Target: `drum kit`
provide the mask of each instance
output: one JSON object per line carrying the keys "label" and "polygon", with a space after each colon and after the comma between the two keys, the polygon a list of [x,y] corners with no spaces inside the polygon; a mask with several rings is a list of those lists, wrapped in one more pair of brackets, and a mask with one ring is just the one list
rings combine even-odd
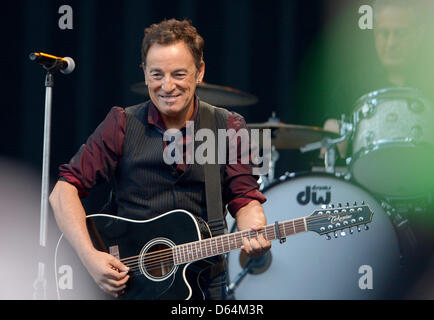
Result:
{"label": "drum kit", "polygon": [[[258,183],[267,200],[263,205],[268,223],[296,218],[310,213],[322,206],[329,206],[336,203],[365,202],[372,208],[374,215],[370,230],[327,241],[321,241],[315,233],[306,233],[293,237],[284,245],[274,244],[268,253],[259,258],[249,259],[240,250],[228,254],[229,298],[236,299],[377,299],[401,298],[400,290],[405,284],[407,266],[413,251],[418,249],[418,241],[408,221],[411,215],[426,213],[431,209],[434,186],[434,125],[434,106],[418,90],[410,88],[385,88],[362,96],[355,104],[351,115],[342,115],[338,125],[338,130],[332,131],[317,127],[282,123],[274,114],[264,123],[247,123],[249,129],[271,129],[271,162],[268,174],[259,177]],[[321,150],[325,165],[320,168],[313,168],[307,173],[287,173],[275,178],[275,166],[279,158],[279,150],[298,150],[304,153]],[[248,106],[257,103],[257,98],[250,94],[231,88],[202,83],[197,87],[197,94],[200,99],[217,106]],[[336,163],[341,145],[348,145],[344,153],[345,167],[336,168]],[[147,89],[142,82],[132,86],[134,92],[146,95]],[[236,222],[227,214],[227,223],[231,232],[236,231]]]}

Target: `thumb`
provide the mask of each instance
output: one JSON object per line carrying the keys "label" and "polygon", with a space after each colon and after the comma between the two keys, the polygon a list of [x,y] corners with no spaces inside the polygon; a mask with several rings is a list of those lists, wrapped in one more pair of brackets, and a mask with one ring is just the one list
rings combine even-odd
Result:
{"label": "thumb", "polygon": [[129,271],[130,268],[126,266],[119,260],[114,257],[113,258],[110,262],[113,267],[117,269],[121,272],[125,272]]}

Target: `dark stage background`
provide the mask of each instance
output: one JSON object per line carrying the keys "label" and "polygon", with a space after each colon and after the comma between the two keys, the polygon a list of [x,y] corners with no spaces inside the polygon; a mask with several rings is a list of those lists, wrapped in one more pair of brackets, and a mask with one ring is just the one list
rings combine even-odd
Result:
{"label": "dark stage background", "polygon": [[[51,157],[51,175],[55,180],[58,165],[68,161],[113,106],[128,106],[141,102],[144,98],[130,90],[130,85],[143,80],[143,74],[139,68],[141,40],[144,28],[165,18],[187,18],[191,20],[205,40],[206,83],[224,85],[256,95],[259,103],[246,107],[225,106],[243,115],[247,122],[265,122],[274,110],[283,122],[321,126],[322,116],[311,111],[325,106],[309,105],[307,101],[319,93],[320,88],[311,88],[314,82],[325,82],[325,72],[334,71],[330,76],[337,79],[337,73],[345,63],[353,69],[357,66],[355,57],[358,53],[354,47],[370,41],[371,32],[358,29],[360,1],[340,1],[336,0],[318,1],[163,1],[31,1],[5,1],[2,7],[2,105],[3,115],[1,155],[24,162],[38,170],[42,164],[42,150],[44,115],[44,70],[27,58],[30,52],[43,52],[72,57],[76,63],[76,70],[70,75],[56,74],[53,98]],[[324,40],[331,33],[343,32],[357,34],[359,41],[358,45],[351,36],[334,42],[333,51],[341,56],[345,54],[345,61],[339,61],[339,65],[326,65],[321,52],[331,52]],[[61,30],[58,26],[59,6],[69,4],[73,10],[73,30]],[[304,168],[304,159],[300,162],[294,157],[283,154],[277,171],[296,171]]]}
{"label": "dark stage background", "polygon": [[[39,215],[39,181],[41,173],[45,91],[44,84],[45,72],[40,66],[30,61],[28,55],[32,52],[45,52],[60,56],[71,56],[76,62],[76,70],[71,75],[56,74],[53,99],[50,169],[51,188],[56,181],[58,165],[68,161],[114,105],[126,107],[141,102],[144,98],[130,91],[131,84],[143,81],[143,75],[139,67],[141,42],[144,28],[165,18],[189,18],[205,40],[206,82],[235,88],[256,95],[259,101],[256,105],[244,107],[226,107],[243,115],[247,122],[265,122],[274,110],[284,123],[322,126],[326,110],[335,110],[322,97],[347,74],[376,67],[371,30],[361,30],[358,26],[360,4],[370,4],[369,0],[268,0],[175,1],[31,0],[6,1],[1,2],[1,103],[0,150],[3,201],[11,201],[16,211],[5,212],[4,203],[0,204],[0,213],[8,218],[8,230],[13,233],[22,234],[22,224],[31,225],[25,232],[29,242],[22,240],[22,235],[13,241],[2,239],[1,249],[9,252],[10,246],[28,250],[31,258],[38,259]],[[289,171],[307,170],[318,154],[303,155],[297,151],[282,151],[276,175]],[[84,202],[88,212],[96,212],[107,198],[108,187],[100,187]],[[73,8],[73,30],[62,30],[58,27],[59,7],[66,4]],[[32,292],[31,284],[37,274],[37,264],[32,262],[27,264],[23,292]],[[58,232],[50,215],[49,250],[53,247]],[[0,298],[21,298],[21,293],[11,294],[0,289]],[[20,204],[31,201],[31,214],[23,214]],[[336,108],[351,111],[352,105]],[[13,171],[22,176],[19,180],[14,178]],[[5,179],[6,173],[15,183]]]}

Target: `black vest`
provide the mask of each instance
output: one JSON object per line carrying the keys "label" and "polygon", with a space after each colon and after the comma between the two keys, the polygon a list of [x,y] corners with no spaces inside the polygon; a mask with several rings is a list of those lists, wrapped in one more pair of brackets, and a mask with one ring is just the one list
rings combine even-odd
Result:
{"label": "black vest", "polygon": [[[195,163],[190,165],[186,171],[180,175],[174,166],[165,163],[163,157],[163,134],[148,123],[149,101],[138,105],[126,108],[126,130],[123,148],[123,153],[117,168],[115,176],[115,198],[117,206],[117,212],[119,216],[135,219],[149,219],[171,210],[178,209],[184,209],[208,222],[207,215],[205,190],[204,167]],[[229,114],[227,110],[216,107],[216,129],[226,129],[227,119]],[[200,129],[199,116],[203,103],[201,102],[196,116],[194,120],[195,133]],[[225,165],[220,165],[221,182],[223,179]],[[222,202],[222,213],[225,205]],[[199,143],[195,141],[195,149]]]}

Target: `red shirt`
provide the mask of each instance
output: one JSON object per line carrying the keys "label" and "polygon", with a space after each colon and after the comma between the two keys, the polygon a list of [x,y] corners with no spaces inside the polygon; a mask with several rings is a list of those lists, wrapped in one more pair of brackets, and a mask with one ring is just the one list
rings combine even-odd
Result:
{"label": "red shirt", "polygon": [[[101,182],[108,182],[113,174],[122,155],[126,126],[126,114],[123,108],[114,106],[103,121],[73,157],[68,164],[64,164],[59,167],[59,179],[73,184],[78,190],[80,198],[88,196],[93,186]],[[258,184],[252,173],[252,168],[250,164],[235,163],[237,164],[226,164],[224,178],[222,182],[224,187],[222,196],[224,201],[228,206],[228,211],[234,216],[239,209],[253,200],[257,200],[261,203],[265,202],[266,198],[259,190]],[[163,135],[166,128],[158,110],[151,101],[149,105],[148,122],[157,130]],[[246,127],[244,118],[237,113],[231,112],[227,120],[227,129],[239,130]],[[176,171],[183,172],[188,168],[188,164],[181,163],[176,165]],[[192,119],[196,117],[199,103],[199,99],[195,100],[195,108]],[[182,131],[185,145],[185,126]],[[241,152],[239,145],[236,152]]]}

